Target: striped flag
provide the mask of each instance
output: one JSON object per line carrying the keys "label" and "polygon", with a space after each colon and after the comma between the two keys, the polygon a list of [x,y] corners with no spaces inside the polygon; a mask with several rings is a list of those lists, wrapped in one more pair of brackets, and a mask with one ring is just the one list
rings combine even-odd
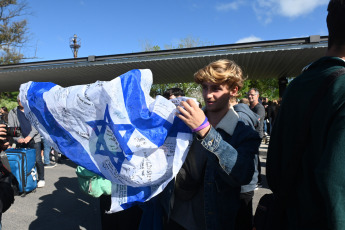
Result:
{"label": "striped flag", "polygon": [[176,108],[172,102],[158,95],[154,100],[149,94],[152,83],[152,74],[149,69],[143,70],[132,70],[110,81],[98,81],[92,84],[72,86],[64,88],[51,82],[30,82],[20,85],[20,97],[26,116],[45,139],[49,141],[53,148],[62,153],[75,163],[111,181],[112,185],[112,203],[110,212],[120,211],[141,202],[145,202],[161,192],[177,173],[182,166],[192,140],[192,135],[190,130],[180,119],[175,116]]}

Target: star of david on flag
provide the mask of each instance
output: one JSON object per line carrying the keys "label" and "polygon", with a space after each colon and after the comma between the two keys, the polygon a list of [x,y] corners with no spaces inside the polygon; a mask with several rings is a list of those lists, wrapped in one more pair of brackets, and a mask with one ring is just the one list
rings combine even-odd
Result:
{"label": "star of david on flag", "polygon": [[112,182],[112,203],[110,212],[120,211],[138,203],[147,201],[161,192],[174,177],[182,166],[192,140],[191,130],[175,115],[176,107],[172,102],[158,95],[154,100],[149,94],[152,83],[152,71],[147,70],[132,70],[110,81],[98,81],[93,84],[72,86],[64,88],[51,82],[30,82],[20,85],[20,97],[26,116],[45,139],[51,144],[53,148],[62,153],[75,163],[107,179]]}

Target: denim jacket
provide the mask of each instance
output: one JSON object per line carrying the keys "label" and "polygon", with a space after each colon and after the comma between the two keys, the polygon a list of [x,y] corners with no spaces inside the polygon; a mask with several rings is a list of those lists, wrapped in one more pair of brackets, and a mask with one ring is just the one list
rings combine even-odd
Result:
{"label": "denim jacket", "polygon": [[238,120],[238,116],[235,111],[231,108],[221,121],[216,128],[212,127],[207,135],[202,139],[195,138],[195,145],[193,149],[197,154],[206,154],[206,165],[204,171],[202,192],[204,205],[204,216],[205,224],[207,229],[234,229],[235,221],[239,205],[239,198],[241,185],[247,184],[251,181],[254,171],[254,155],[257,154],[261,140],[257,132],[250,127],[245,125],[242,121]]}

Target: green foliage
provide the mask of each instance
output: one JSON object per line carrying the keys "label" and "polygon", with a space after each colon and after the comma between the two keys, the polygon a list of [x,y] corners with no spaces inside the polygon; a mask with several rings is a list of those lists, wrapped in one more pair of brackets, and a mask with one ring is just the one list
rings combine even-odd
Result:
{"label": "green foliage", "polygon": [[[20,50],[24,46],[27,41],[27,20],[23,19],[23,15],[27,14],[26,10],[29,9],[25,0],[0,0],[0,65],[12,64],[19,63],[24,57]],[[19,92],[2,92],[0,95],[0,106],[6,106],[10,110],[17,106],[16,98]]]}
{"label": "green foliage", "polygon": [[27,4],[25,0],[20,1],[12,0],[0,0],[0,64],[9,64],[18,63],[23,57],[20,50],[24,45],[27,41],[27,23],[26,19],[21,18],[26,12],[27,8]]}
{"label": "green foliage", "polygon": [[14,108],[17,107],[17,97],[19,93],[18,91],[16,92],[4,92],[0,93],[0,107],[6,106],[9,111]]}
{"label": "green foliage", "polygon": [[252,88],[256,88],[258,89],[260,93],[260,97],[266,97],[270,99],[271,100],[280,98],[279,97],[279,90],[278,79],[272,79],[252,80],[246,80],[243,87],[240,92],[241,98],[245,97],[247,96],[247,92]]}
{"label": "green foliage", "polygon": [[157,45],[152,47],[152,51],[159,51],[160,49],[161,48]]}
{"label": "green foliage", "polygon": [[156,45],[152,45],[150,41],[146,40],[144,41],[142,41],[141,44],[142,48],[144,52],[157,51],[161,50],[160,46]]}

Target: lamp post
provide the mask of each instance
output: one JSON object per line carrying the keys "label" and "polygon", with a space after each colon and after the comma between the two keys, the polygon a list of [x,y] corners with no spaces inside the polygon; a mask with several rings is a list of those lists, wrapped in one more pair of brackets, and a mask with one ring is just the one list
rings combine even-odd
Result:
{"label": "lamp post", "polygon": [[70,47],[72,51],[74,58],[77,58],[78,54],[78,51],[81,46],[80,43],[81,45],[80,39],[76,37],[78,36],[76,34],[71,38],[70,39]]}

